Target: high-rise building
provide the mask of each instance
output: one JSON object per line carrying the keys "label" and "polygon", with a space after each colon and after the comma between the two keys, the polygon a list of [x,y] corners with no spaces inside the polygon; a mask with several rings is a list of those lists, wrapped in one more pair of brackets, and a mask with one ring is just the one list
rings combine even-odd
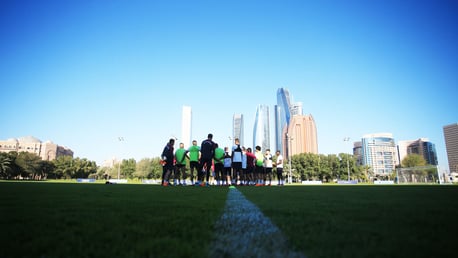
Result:
{"label": "high-rise building", "polygon": [[407,156],[411,154],[417,154],[423,157],[429,165],[438,165],[436,149],[434,144],[430,142],[427,138],[419,138],[421,139],[414,140],[398,141],[398,148],[399,164],[402,164],[402,160]]}
{"label": "high-rise building", "polygon": [[[287,89],[283,88],[279,88],[277,91],[277,104],[275,107],[275,142],[277,151],[281,149],[286,157],[301,153],[318,153],[317,138],[317,134],[315,122],[311,115],[303,115],[303,106],[302,102],[293,102],[292,97]],[[290,151],[289,148],[293,148]]]}
{"label": "high-rise building", "polygon": [[183,106],[182,111],[182,116],[181,135],[181,141],[179,142],[183,142],[186,149],[191,145],[192,127],[192,110],[190,106]]}
{"label": "high-rise building", "polygon": [[259,105],[257,108],[254,125],[253,134],[253,148],[254,148],[258,145],[262,148],[262,152],[263,151],[267,149],[270,149],[270,136],[269,113],[269,107],[266,105]]}
{"label": "high-rise building", "polygon": [[287,127],[283,144],[283,152],[288,158],[294,155],[302,153],[311,153],[318,154],[317,133],[315,122],[311,115],[297,115],[292,117],[288,126]]}
{"label": "high-rise building", "polygon": [[302,102],[294,102],[296,103],[292,103],[290,107],[290,111],[291,117],[298,115],[303,115],[303,113]]}
{"label": "high-rise building", "polygon": [[275,105],[274,108],[274,117],[275,137],[275,150],[282,150],[283,132],[279,129],[283,128],[281,123],[282,109],[283,108],[278,105]]}
{"label": "high-rise building", "polygon": [[443,127],[444,136],[446,147],[447,155],[449,166],[449,170],[451,173],[454,172],[458,173],[458,123],[454,123],[454,124],[447,125]]}
{"label": "high-rise building", "polygon": [[244,146],[244,127],[243,114],[234,114],[233,119],[233,139],[238,138],[240,141],[240,145],[243,146]]}
{"label": "high-rise building", "polygon": [[363,164],[362,147],[362,142],[360,141],[358,141],[353,143],[353,155],[355,156],[356,160],[356,164],[360,166],[364,165]]}
{"label": "high-rise building", "polygon": [[362,157],[363,165],[369,166],[373,173],[377,176],[387,176],[391,174],[395,169],[397,158],[397,148],[393,137],[391,133],[378,133],[376,134],[370,134],[364,135],[361,142],[362,144]]}
{"label": "high-rise building", "polygon": [[289,90],[282,88],[277,89],[277,104],[275,107],[275,146],[277,150],[283,150],[283,141],[285,137],[284,134],[285,127],[290,123],[291,115],[290,106],[291,108]]}

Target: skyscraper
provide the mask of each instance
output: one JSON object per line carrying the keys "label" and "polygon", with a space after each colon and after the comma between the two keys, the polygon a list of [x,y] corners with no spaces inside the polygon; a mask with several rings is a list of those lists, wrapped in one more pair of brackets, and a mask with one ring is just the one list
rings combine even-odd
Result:
{"label": "skyscraper", "polygon": [[190,106],[183,106],[182,111],[182,121],[181,130],[182,128],[181,135],[181,140],[184,144],[185,148],[187,148],[191,145],[192,127],[192,110]]}
{"label": "skyscraper", "polygon": [[274,150],[282,150],[283,144],[282,146],[283,138],[283,132],[279,129],[283,128],[281,123],[282,109],[283,108],[278,105],[275,105],[274,108],[274,118],[275,138],[275,145],[276,149]]}
{"label": "skyscraper", "polygon": [[289,91],[283,88],[279,88],[277,91],[277,104],[275,107],[275,144],[277,150],[283,150],[283,145],[284,135],[283,135],[285,128],[289,123],[291,118],[291,107]]}
{"label": "skyscraper", "polygon": [[421,138],[417,140],[400,141],[398,142],[399,160],[400,165],[403,159],[407,156],[411,154],[417,154],[423,157],[429,165],[438,165],[436,149],[434,144],[430,142],[427,138]]}
{"label": "skyscraper", "polygon": [[363,165],[368,165],[376,176],[387,176],[391,174],[395,169],[396,162],[397,158],[397,150],[396,145],[391,133],[379,133],[375,134],[370,134],[364,135],[361,142],[362,144],[362,157]]}
{"label": "skyscraper", "polygon": [[270,149],[270,136],[269,113],[269,107],[266,105],[259,105],[257,108],[253,132],[253,148],[258,145],[261,146],[263,152],[267,149]]}
{"label": "skyscraper", "polygon": [[290,107],[290,111],[291,117],[298,115],[303,115],[303,113],[302,102],[294,102],[296,103],[292,103]]}
{"label": "skyscraper", "polygon": [[243,114],[234,114],[233,119],[233,139],[238,138],[240,141],[241,146],[244,146],[244,129]]}
{"label": "skyscraper", "polygon": [[447,155],[449,166],[449,171],[452,172],[458,172],[458,123],[454,123],[454,124],[447,125],[443,127],[444,136],[446,147]]}
{"label": "skyscraper", "polygon": [[292,155],[295,155],[301,153],[311,153],[318,154],[317,133],[315,122],[311,115],[297,115],[292,117],[289,124],[286,130],[288,136],[284,138],[283,147],[283,152],[288,158]]}

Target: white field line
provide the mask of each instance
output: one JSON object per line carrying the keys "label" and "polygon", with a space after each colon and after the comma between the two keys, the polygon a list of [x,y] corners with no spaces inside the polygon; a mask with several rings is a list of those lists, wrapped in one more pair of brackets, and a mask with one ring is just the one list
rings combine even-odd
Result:
{"label": "white field line", "polygon": [[234,188],[229,190],[224,212],[221,218],[215,224],[215,233],[213,241],[210,246],[209,257],[302,257],[306,257],[301,253],[291,250],[285,237],[278,228],[272,223],[270,219],[263,214],[258,207],[246,199],[241,192]]}

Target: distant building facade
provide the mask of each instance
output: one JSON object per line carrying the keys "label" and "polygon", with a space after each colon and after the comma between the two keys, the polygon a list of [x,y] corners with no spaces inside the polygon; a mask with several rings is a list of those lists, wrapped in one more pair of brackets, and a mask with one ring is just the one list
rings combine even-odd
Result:
{"label": "distant building facade", "polygon": [[266,105],[259,105],[257,108],[254,125],[253,132],[253,148],[255,148],[258,144],[262,149],[262,151],[265,151],[266,149],[270,149],[270,136],[269,113],[269,107]]}
{"label": "distant building facade", "polygon": [[443,127],[444,136],[445,142],[448,161],[449,165],[449,170],[451,174],[453,172],[458,173],[458,123],[454,123],[454,124],[447,125]]}
{"label": "distant building facade", "polygon": [[30,136],[22,137],[17,139],[13,138],[6,140],[0,140],[0,152],[9,152],[13,151],[20,152],[26,152],[33,153],[45,160],[49,161],[54,160],[60,156],[69,156],[73,157],[74,152],[70,149],[62,146],[57,145],[50,141],[43,142],[37,138]]}
{"label": "distant building facade", "polygon": [[244,146],[244,125],[243,114],[234,114],[233,119],[233,139],[238,138],[240,141],[240,145],[243,146]]}
{"label": "distant building facade", "polygon": [[296,115],[291,118],[291,120],[284,133],[283,152],[288,158],[294,155],[302,153],[309,153],[318,154],[317,133],[316,125],[314,120],[311,115]]}
{"label": "distant building facade", "polygon": [[358,141],[353,143],[353,154],[356,159],[356,165],[362,166],[363,164],[362,146],[362,142],[360,141]]}
{"label": "distant building facade", "polygon": [[363,136],[361,143],[361,155],[362,165],[366,165],[370,167],[375,176],[387,176],[391,174],[396,168],[397,155],[397,147],[394,139],[391,133],[379,133],[375,134],[368,134]]}
{"label": "distant building facade", "polygon": [[399,164],[402,164],[402,160],[407,156],[411,154],[417,154],[421,156],[425,159],[427,164],[432,165],[438,165],[437,154],[434,144],[430,142],[427,138],[419,138],[421,139],[414,140],[398,141],[399,160]]}

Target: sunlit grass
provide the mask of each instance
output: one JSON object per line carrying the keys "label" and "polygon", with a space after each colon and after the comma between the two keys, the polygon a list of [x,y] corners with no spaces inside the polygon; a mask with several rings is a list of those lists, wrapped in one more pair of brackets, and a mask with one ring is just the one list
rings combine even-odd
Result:
{"label": "sunlit grass", "polygon": [[456,219],[458,212],[458,186],[435,186],[321,186],[253,188],[239,188],[245,195],[249,199],[258,205],[265,214],[272,219],[289,238],[293,245],[303,251],[309,257],[455,257],[457,253],[453,246],[457,239],[458,226]]}
{"label": "sunlit grass", "polygon": [[36,183],[10,183],[0,182],[0,225],[1,229],[0,238],[3,248],[0,248],[0,257],[172,257],[206,257],[209,241],[213,233],[213,224],[221,214],[227,194],[227,188],[210,189],[195,187],[164,187],[148,185],[123,185]]}
{"label": "sunlit grass", "polygon": [[[0,243],[0,257],[206,257],[215,230],[213,226],[222,214],[228,191],[227,187],[163,187],[156,185],[124,184],[111,185],[53,181],[53,183],[37,182],[0,182]],[[321,186],[250,187],[237,187],[246,197],[260,207],[264,214],[272,219],[289,239],[292,245],[309,257],[453,257],[457,254],[453,247],[457,240],[458,224],[454,221],[458,214],[458,186],[351,186],[325,185]]]}

